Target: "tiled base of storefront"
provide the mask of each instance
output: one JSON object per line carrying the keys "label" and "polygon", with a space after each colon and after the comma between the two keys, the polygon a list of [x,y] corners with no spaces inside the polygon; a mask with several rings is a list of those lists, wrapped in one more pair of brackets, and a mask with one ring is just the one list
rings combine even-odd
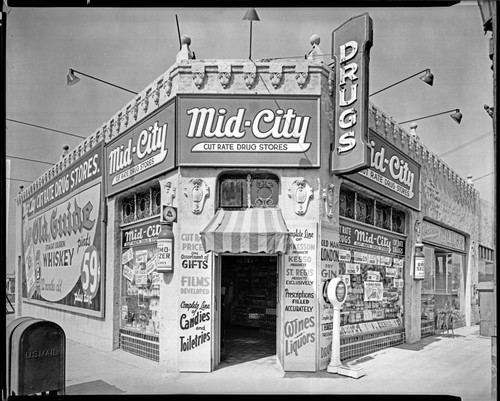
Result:
{"label": "tiled base of storefront", "polygon": [[132,331],[120,329],[119,338],[119,348],[125,351],[144,358],[159,362],[159,342],[158,337]]}
{"label": "tiled base of storefront", "polygon": [[[234,326],[228,333],[225,346],[222,352],[220,367],[241,363],[271,355],[276,354],[275,335],[254,330],[251,334],[248,330],[242,330]],[[342,361],[363,356],[379,350],[405,343],[405,330],[401,327],[375,332],[345,336],[341,337],[340,357]],[[127,330],[120,329],[120,348],[135,355],[159,362],[159,345],[157,337]],[[429,321],[429,325],[422,324],[422,338],[436,334],[433,324]]]}
{"label": "tiled base of storefront", "polygon": [[405,342],[405,331],[403,327],[399,327],[371,333],[357,334],[341,337],[340,356],[341,361],[362,356],[386,348],[402,344]]}

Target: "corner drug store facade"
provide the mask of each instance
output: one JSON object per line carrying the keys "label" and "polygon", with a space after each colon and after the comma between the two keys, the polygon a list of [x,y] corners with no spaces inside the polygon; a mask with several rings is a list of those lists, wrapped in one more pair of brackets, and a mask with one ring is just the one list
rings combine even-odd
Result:
{"label": "corner drug store facade", "polygon": [[[312,371],[325,369],[330,360],[332,308],[324,299],[325,282],[336,275],[348,282],[349,297],[342,311],[341,359],[357,356],[406,341],[415,342],[428,332],[434,317],[421,314],[424,297],[428,311],[436,304],[436,295],[456,298],[466,324],[473,323],[473,284],[478,271],[474,253],[482,239],[478,226],[480,195],[413,137],[403,131],[374,106],[367,104],[367,75],[358,75],[359,115],[364,111],[373,153],[364,155],[372,166],[359,172],[331,174],[337,156],[331,151],[337,129],[340,80],[319,56],[304,61],[192,60],[185,43],[177,62],[65,158],[19,195],[19,253],[21,261],[17,274],[19,314],[56,321],[68,337],[106,351],[120,348],[157,361],[166,371],[213,371],[220,362],[224,321],[221,299],[232,293],[230,324],[258,329],[266,326],[274,340],[279,362],[285,371]],[[433,257],[440,252],[459,267],[449,292],[438,287]],[[382,153],[399,160],[412,180],[403,179],[390,190],[392,180],[376,163]],[[424,281],[413,279],[415,244],[423,242],[427,266]],[[159,251],[158,244],[169,233],[173,240]]]}

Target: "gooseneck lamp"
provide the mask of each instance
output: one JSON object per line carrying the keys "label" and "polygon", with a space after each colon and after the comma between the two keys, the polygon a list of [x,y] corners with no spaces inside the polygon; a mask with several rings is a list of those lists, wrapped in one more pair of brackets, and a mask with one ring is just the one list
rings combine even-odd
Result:
{"label": "gooseneck lamp", "polygon": [[369,95],[370,97],[375,95],[390,88],[399,84],[424,72],[426,73],[420,77],[422,81],[431,86],[433,85],[434,76],[431,72],[430,69],[425,69],[399,81],[379,90]]}
{"label": "gooseneck lamp", "polygon": [[463,116],[459,109],[454,109],[450,110],[434,114],[409,120],[402,122],[398,122],[399,125],[424,119],[444,114],[448,113],[453,112],[450,116],[456,123],[460,124]]}
{"label": "gooseneck lamp", "polygon": [[68,73],[67,76],[67,86],[71,86],[79,82],[80,78],[75,75],[75,72],[82,75],[106,84],[123,90],[133,94],[138,94],[138,92],[135,92],[117,85],[111,83],[106,81],[92,76],[81,72],[70,68]]}

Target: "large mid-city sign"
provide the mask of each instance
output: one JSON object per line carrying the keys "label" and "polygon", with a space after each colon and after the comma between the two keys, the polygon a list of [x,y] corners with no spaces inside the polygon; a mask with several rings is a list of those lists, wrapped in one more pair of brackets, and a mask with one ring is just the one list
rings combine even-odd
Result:
{"label": "large mid-city sign", "polygon": [[413,209],[420,210],[420,165],[379,136],[373,133],[370,136],[370,167],[354,174],[344,175],[348,179],[358,183]]}
{"label": "large mid-city sign", "polygon": [[372,21],[370,16],[366,13],[352,18],[332,32],[332,54],[335,61],[335,111],[334,118],[335,136],[331,157],[331,172],[336,173],[352,173],[369,166],[368,129],[369,52],[373,42]]}
{"label": "large mid-city sign", "polygon": [[143,122],[133,127],[115,140],[106,145],[106,197],[150,179],[155,176],[175,168],[175,126],[174,122],[175,102],[170,102]]}
{"label": "large mid-city sign", "polygon": [[22,238],[23,256],[22,286],[22,297],[30,302],[98,317],[102,317],[104,313],[104,292],[103,283],[104,271],[102,261],[103,238],[102,233],[102,165],[103,147],[99,144],[46,183],[23,203]]}
{"label": "large mid-city sign", "polygon": [[182,166],[232,166],[319,167],[319,128],[320,103],[318,97],[304,96],[198,96],[180,95],[178,99],[177,115],[179,141],[178,164]]}

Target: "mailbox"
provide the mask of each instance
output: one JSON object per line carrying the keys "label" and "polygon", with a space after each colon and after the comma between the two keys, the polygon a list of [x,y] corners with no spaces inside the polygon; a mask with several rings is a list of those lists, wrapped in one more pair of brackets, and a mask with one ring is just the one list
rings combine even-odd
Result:
{"label": "mailbox", "polygon": [[65,395],[65,361],[66,343],[65,334],[61,327],[54,322],[38,319],[28,318],[13,327],[9,340],[10,349],[8,362],[9,366],[8,375],[10,379],[7,383],[8,395],[30,395],[47,392]]}
{"label": "mailbox", "polygon": [[12,321],[7,325],[6,330],[6,359],[5,363],[6,385],[7,395],[10,395],[10,389],[11,367],[11,359],[10,355],[11,351],[11,340],[12,334],[15,328],[24,321],[34,319],[33,317],[29,317],[20,317]]}

